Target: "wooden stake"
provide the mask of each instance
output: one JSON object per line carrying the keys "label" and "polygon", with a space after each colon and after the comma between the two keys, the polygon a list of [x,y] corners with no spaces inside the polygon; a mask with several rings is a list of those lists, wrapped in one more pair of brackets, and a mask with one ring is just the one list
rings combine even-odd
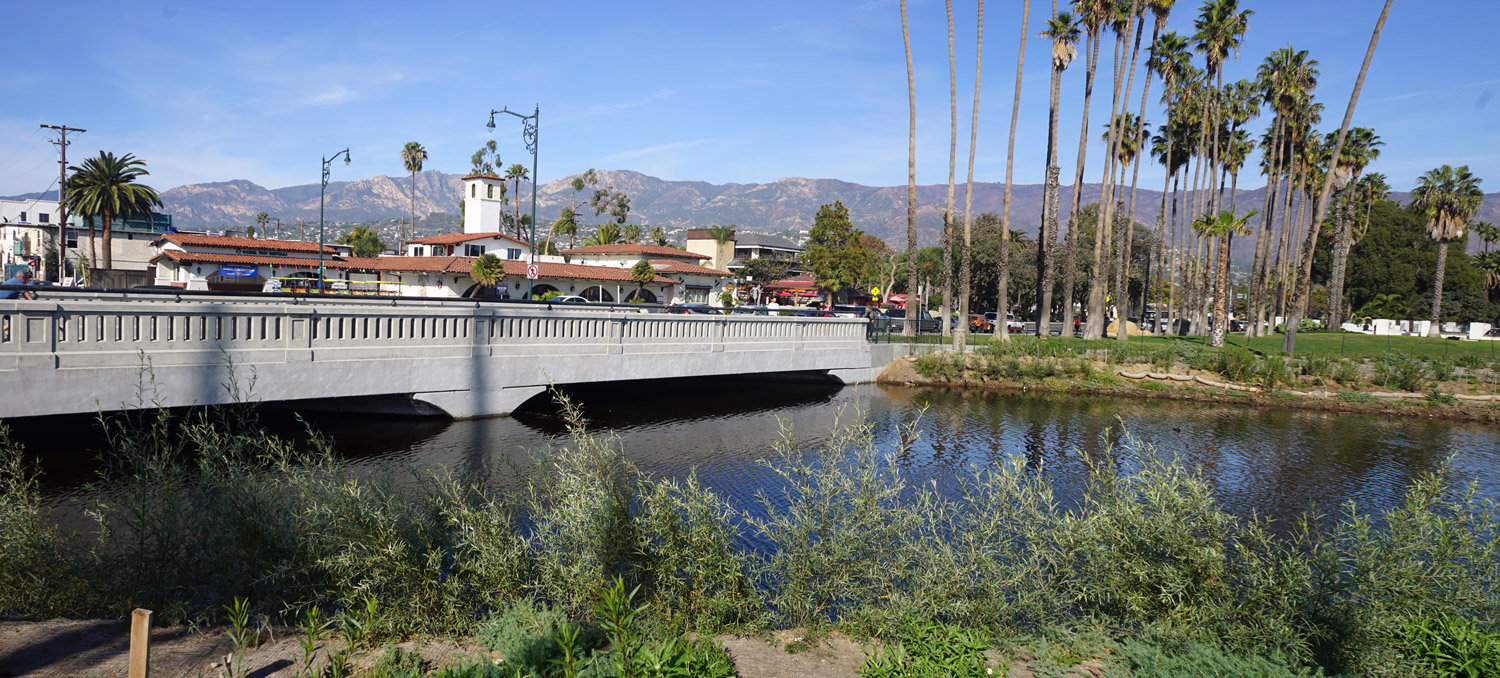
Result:
{"label": "wooden stake", "polygon": [[152,611],[138,608],[133,611],[132,615],[129,654],[128,678],[148,678],[149,668],[149,639]]}

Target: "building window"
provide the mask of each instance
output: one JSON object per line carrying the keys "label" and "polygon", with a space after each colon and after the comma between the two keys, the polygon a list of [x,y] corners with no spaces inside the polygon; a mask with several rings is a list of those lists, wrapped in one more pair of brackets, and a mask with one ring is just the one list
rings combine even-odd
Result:
{"label": "building window", "polygon": [[67,234],[66,247],[75,249],[78,248],[78,234],[70,230]]}
{"label": "building window", "polygon": [[479,245],[469,244],[465,246],[465,256],[472,257],[477,257],[484,254],[486,249],[485,245]]}
{"label": "building window", "polygon": [[46,213],[39,213],[38,215],[39,219],[39,222],[44,224],[49,223],[50,214]]}
{"label": "building window", "polygon": [[27,212],[23,211],[19,215],[19,222],[23,223],[27,222]]}
{"label": "building window", "polygon": [[698,286],[687,286],[684,295],[686,303],[708,303],[710,288]]}
{"label": "building window", "polygon": [[471,185],[471,197],[477,197],[477,186],[475,185]]}
{"label": "building window", "polygon": [[494,195],[493,196],[494,191],[493,190],[494,186],[487,183],[487,198],[493,199]]}

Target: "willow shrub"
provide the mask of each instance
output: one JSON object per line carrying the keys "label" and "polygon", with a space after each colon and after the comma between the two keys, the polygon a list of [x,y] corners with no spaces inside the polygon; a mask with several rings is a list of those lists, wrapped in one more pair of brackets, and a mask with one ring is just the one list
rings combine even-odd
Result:
{"label": "willow shrub", "polygon": [[445,471],[353,473],[315,433],[298,446],[264,433],[249,410],[232,408],[175,419],[163,413],[106,419],[111,443],[89,504],[90,529],[64,535],[45,517],[32,471],[14,445],[0,445],[0,614],[116,616],[139,604],[177,620],[216,622],[231,599],[248,598],[257,612],[294,621],[305,607],[359,611],[372,599],[380,612],[372,635],[467,632],[520,599],[534,599],[585,622],[600,591],[618,579],[640,590],[659,624],[703,630],[835,625],[892,638],[916,622],[937,622],[1013,634],[1057,626],[1105,628],[1171,643],[1205,643],[1288,662],[1372,675],[1404,675],[1412,664],[1396,635],[1415,619],[1454,615],[1492,632],[1500,613],[1500,525],[1494,502],[1477,499],[1475,486],[1452,492],[1442,470],[1415,479],[1403,503],[1377,516],[1347,505],[1339,515],[1277,526],[1223,512],[1207,479],[1127,435],[1088,457],[1082,494],[1066,504],[1054,496],[1048,473],[1017,459],[973,468],[950,485],[908,484],[900,469],[917,436],[914,423],[901,429],[895,449],[881,448],[869,423],[839,426],[828,441],[804,450],[788,430],[767,463],[776,477],[749,506],[733,506],[689,477],[671,481],[643,474],[625,459],[616,439],[587,431],[580,410],[564,402],[570,437],[538,456],[520,491],[502,494]]}

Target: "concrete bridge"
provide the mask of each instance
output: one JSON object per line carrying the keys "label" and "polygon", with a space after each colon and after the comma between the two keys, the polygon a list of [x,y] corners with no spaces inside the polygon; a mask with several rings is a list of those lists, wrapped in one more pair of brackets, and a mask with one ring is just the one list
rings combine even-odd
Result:
{"label": "concrete bridge", "polygon": [[329,299],[98,294],[0,302],[0,419],[105,410],[221,404],[238,401],[315,401],[308,405],[352,410],[445,413],[457,419],[508,414],[549,385],[723,375],[784,374],[828,376],[849,383],[873,380],[875,374],[863,319],[678,315],[567,305],[512,304],[391,298]]}

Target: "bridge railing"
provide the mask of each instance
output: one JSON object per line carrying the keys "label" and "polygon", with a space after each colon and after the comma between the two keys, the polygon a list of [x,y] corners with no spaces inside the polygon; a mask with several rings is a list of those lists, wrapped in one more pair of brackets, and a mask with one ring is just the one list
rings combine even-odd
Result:
{"label": "bridge railing", "polygon": [[385,299],[288,301],[156,297],[152,299],[51,299],[0,301],[0,371],[24,368],[138,367],[143,353],[157,365],[221,364],[226,355],[239,362],[284,362],[357,359],[408,359],[420,357],[707,352],[783,349],[832,349],[863,344],[866,320],[842,318],[671,315],[560,305],[504,305],[473,303],[392,303]]}

